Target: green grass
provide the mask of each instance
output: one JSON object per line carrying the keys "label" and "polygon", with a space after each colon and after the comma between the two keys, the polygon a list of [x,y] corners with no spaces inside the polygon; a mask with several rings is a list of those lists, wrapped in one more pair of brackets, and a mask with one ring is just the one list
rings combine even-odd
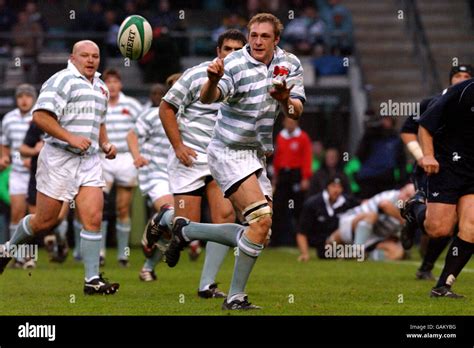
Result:
{"label": "green grass", "polygon": [[[260,311],[237,313],[232,311],[231,315],[474,315],[473,297],[474,277],[474,260],[467,265],[455,286],[455,290],[469,297],[462,300],[432,299],[427,296],[433,283],[413,279],[418,263],[414,261],[391,262],[323,261],[313,259],[307,264],[298,263],[296,250],[289,248],[265,250],[256,265],[250,279],[247,290],[251,301],[265,308]],[[157,266],[158,282],[145,283],[138,281],[138,272],[142,264],[143,258],[140,249],[132,249],[131,267],[127,269],[119,268],[115,261],[115,250],[109,250],[104,276],[121,283],[120,291],[115,296],[83,296],[82,291],[83,267],[70,257],[64,265],[50,264],[42,250],[37,269],[27,271],[8,268],[0,278],[0,315],[228,315],[220,309],[222,299],[202,300],[196,294],[204,255],[196,262],[190,262],[185,252],[177,268],[169,269],[164,263]],[[218,277],[222,290],[228,290],[233,266],[233,255],[229,254]],[[441,260],[437,265],[436,274],[440,273]],[[403,303],[399,303],[399,295],[403,295]]]}

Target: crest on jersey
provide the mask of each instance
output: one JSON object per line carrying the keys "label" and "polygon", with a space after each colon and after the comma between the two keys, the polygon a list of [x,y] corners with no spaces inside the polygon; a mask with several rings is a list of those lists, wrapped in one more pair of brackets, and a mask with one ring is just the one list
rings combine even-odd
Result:
{"label": "crest on jersey", "polygon": [[283,66],[275,66],[273,73],[273,77],[276,78],[274,77],[280,76],[285,77],[289,75],[289,69]]}
{"label": "crest on jersey", "polygon": [[99,86],[100,89],[103,95],[107,98],[109,98],[108,93],[102,86]]}

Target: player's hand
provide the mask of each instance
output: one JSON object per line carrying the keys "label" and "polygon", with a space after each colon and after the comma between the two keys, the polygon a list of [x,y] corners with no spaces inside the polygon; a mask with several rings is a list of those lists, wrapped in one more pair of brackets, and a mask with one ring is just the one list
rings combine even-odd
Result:
{"label": "player's hand", "polygon": [[218,58],[210,64],[207,69],[208,78],[212,83],[217,84],[222,77],[224,73],[224,63],[223,59],[219,58]]}
{"label": "player's hand", "polygon": [[299,256],[297,260],[299,261],[297,262],[308,262],[310,259],[310,257],[308,253],[304,253]]}
{"label": "player's hand", "polygon": [[102,149],[106,156],[104,156],[108,159],[115,159],[117,152],[116,146],[110,143],[103,143],[102,145]]}
{"label": "player's hand", "polygon": [[420,164],[427,174],[428,175],[435,174],[439,172],[439,164],[435,157],[431,155],[424,155],[420,160]]}
{"label": "player's hand", "polygon": [[303,179],[300,184],[300,187],[301,191],[307,191],[310,187],[310,180],[308,179]]}
{"label": "player's hand", "polygon": [[290,92],[294,85],[290,86],[292,87],[287,88],[286,81],[284,81],[280,84],[274,84],[272,88],[270,90],[270,96],[276,100],[280,102],[288,101],[290,96]]}
{"label": "player's hand", "polygon": [[23,164],[26,168],[30,169],[31,167],[31,157],[29,157],[24,159],[23,160]]}
{"label": "player's hand", "polygon": [[144,157],[140,154],[134,161],[134,164],[136,168],[140,168],[149,164],[149,160]]}
{"label": "player's hand", "polygon": [[73,147],[81,150],[82,151],[87,151],[91,144],[92,143],[91,140],[83,136],[71,135],[70,140],[69,138],[68,144]]}
{"label": "player's hand", "polygon": [[192,157],[197,160],[197,153],[191,148],[183,144],[180,145],[174,149],[175,151],[176,156],[184,166],[191,167],[192,165],[193,161]]}
{"label": "player's hand", "polygon": [[10,158],[9,156],[3,156],[1,157],[0,158],[0,170],[3,170],[7,168],[10,164],[11,163]]}
{"label": "player's hand", "polygon": [[41,141],[37,142],[34,148],[36,154],[38,155],[40,152],[44,145],[44,141],[42,139]]}

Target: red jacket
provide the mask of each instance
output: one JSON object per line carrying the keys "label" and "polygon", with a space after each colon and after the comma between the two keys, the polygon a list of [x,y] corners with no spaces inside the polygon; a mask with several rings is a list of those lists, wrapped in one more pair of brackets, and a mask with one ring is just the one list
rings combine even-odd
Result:
{"label": "red jacket", "polygon": [[277,136],[273,162],[275,176],[277,177],[279,172],[283,168],[300,169],[303,179],[310,179],[312,175],[312,144],[310,138],[307,133],[299,128],[296,128],[294,132],[291,134],[284,128]]}

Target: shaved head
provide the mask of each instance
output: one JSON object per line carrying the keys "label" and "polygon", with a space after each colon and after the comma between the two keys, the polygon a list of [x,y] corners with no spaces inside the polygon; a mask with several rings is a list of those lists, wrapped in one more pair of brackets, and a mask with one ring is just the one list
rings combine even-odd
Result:
{"label": "shaved head", "polygon": [[70,57],[71,62],[77,69],[82,75],[92,82],[97,71],[100,61],[100,51],[98,45],[94,42],[90,40],[83,40],[75,43],[72,50]]}
{"label": "shaved head", "polygon": [[73,46],[72,50],[72,54],[74,54],[80,51],[85,46],[90,46],[94,47],[98,52],[99,50],[99,49],[98,45],[94,42],[90,40],[83,40],[76,42]]}

